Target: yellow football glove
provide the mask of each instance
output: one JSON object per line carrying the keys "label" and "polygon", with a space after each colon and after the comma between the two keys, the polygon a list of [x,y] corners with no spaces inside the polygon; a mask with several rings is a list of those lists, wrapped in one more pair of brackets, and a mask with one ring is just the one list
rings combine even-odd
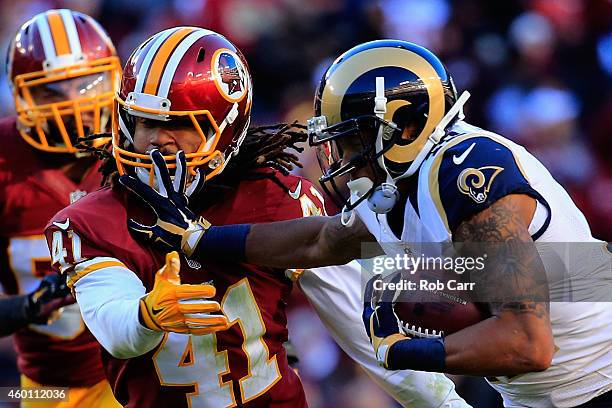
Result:
{"label": "yellow football glove", "polygon": [[166,263],[156,274],[153,289],[140,300],[140,318],[144,326],[152,330],[158,331],[200,335],[227,329],[228,325],[227,318],[221,314],[209,314],[220,311],[220,305],[217,301],[206,300],[215,296],[216,291],[214,286],[206,284],[181,284],[179,275],[180,267],[180,259],[177,251],[166,254]]}

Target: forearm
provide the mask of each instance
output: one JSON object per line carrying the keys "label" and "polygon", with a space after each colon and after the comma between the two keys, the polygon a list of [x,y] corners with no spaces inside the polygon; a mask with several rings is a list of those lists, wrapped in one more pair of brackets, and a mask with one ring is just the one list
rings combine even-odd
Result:
{"label": "forearm", "polygon": [[141,326],[138,316],[140,298],[145,295],[145,289],[135,274],[125,267],[108,267],[93,272],[79,279],[74,286],[78,303],[85,322],[89,329],[103,347],[114,357],[123,359],[135,357],[147,353],[158,345],[163,337],[163,333],[153,331]]}
{"label": "forearm", "polygon": [[8,336],[25,327],[29,324],[27,309],[29,300],[28,295],[21,295],[17,296],[9,296],[0,298],[0,336]]}
{"label": "forearm", "polygon": [[351,246],[348,238],[344,248],[334,248],[334,243],[329,241],[330,229],[335,228],[332,224],[335,220],[330,217],[309,217],[300,219],[266,224],[257,224],[252,226],[250,234],[247,238],[245,255],[247,262],[265,266],[281,268],[308,268],[332,265],[342,265],[360,256],[358,246],[356,251]]}
{"label": "forearm", "polygon": [[499,317],[492,317],[446,337],[445,342],[446,357],[445,362],[447,373],[480,376],[511,376],[534,371],[541,371],[547,368],[552,357],[553,344],[550,326],[545,324],[538,318],[523,315],[518,317],[509,312]]}
{"label": "forearm", "polygon": [[195,247],[192,257],[204,261],[212,257],[230,262],[246,262],[258,265],[279,268],[307,268],[343,264],[361,257],[361,243],[369,238],[369,233],[359,225],[355,227],[346,227],[341,224],[338,217],[325,217],[321,216],[245,226],[213,226],[205,231]]}
{"label": "forearm", "polygon": [[407,339],[394,342],[387,350],[380,348],[380,358],[386,353],[387,368],[393,370],[411,369],[415,370],[441,372],[460,375],[487,376],[511,376],[529,372],[545,370],[550,364],[552,357],[552,337],[540,332],[542,328],[532,328],[533,336],[528,334],[530,330],[525,328],[524,322],[518,322],[513,318],[505,318],[492,317],[476,325],[466,328],[443,339]]}

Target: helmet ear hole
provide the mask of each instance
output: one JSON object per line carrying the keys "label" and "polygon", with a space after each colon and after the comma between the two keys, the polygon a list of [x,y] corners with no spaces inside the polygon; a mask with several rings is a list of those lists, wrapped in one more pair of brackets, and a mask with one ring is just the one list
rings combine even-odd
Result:
{"label": "helmet ear hole", "polygon": [[401,146],[411,144],[416,139],[423,129],[427,121],[427,104],[412,104],[400,107],[394,114],[392,120],[400,129],[401,135],[394,141]]}
{"label": "helmet ear hole", "polygon": [[196,60],[196,62],[200,63],[204,61],[205,55],[205,49],[202,47],[200,47]]}

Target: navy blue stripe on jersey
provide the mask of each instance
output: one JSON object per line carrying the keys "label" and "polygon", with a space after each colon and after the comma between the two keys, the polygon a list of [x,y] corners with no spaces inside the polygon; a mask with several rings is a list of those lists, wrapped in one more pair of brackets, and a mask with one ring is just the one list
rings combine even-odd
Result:
{"label": "navy blue stripe on jersey", "polygon": [[546,207],[547,211],[547,217],[544,223],[537,232],[535,232],[532,236],[533,241],[535,241],[541,237],[544,232],[548,229],[552,216],[552,211],[549,204],[542,198],[541,197],[537,199]]}
{"label": "navy blue stripe on jersey", "polygon": [[413,207],[416,213],[420,216],[419,212],[418,199],[418,190],[416,187],[415,189],[411,189],[408,194],[409,201],[410,203]]}
{"label": "navy blue stripe on jersey", "polygon": [[[463,222],[489,207],[498,200],[509,194],[526,194],[543,203],[550,210],[549,206],[540,194],[533,189],[523,174],[512,153],[506,146],[488,137],[473,137],[463,141],[445,151],[441,160],[438,175],[439,192],[442,205],[446,213],[449,228],[452,232]],[[539,234],[544,232],[547,223]]]}
{"label": "navy blue stripe on jersey", "polygon": [[418,173],[401,181],[403,182],[402,186],[401,194],[407,194],[409,202],[419,216],[418,197],[418,192],[419,178]]}

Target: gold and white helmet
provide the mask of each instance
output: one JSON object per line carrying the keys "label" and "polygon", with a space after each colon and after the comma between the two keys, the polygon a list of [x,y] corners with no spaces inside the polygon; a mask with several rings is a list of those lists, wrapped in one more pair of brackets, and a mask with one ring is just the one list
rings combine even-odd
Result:
{"label": "gold and white helmet", "polygon": [[[338,205],[351,209],[379,188],[389,197],[396,194],[394,180],[412,175],[420,165],[426,155],[445,133],[445,129],[456,117],[461,116],[461,108],[469,94],[458,97],[451,77],[440,60],[430,50],[409,42],[396,40],[378,40],[358,45],[339,56],[326,71],[321,79],[314,101],[315,116],[308,121],[309,143],[316,147],[318,158],[323,174],[320,181],[326,192],[336,199]],[[380,177],[368,184],[367,191],[358,202],[349,198],[346,183],[341,180],[363,166],[371,166]],[[344,158],[347,143],[357,147],[358,154]]]}

